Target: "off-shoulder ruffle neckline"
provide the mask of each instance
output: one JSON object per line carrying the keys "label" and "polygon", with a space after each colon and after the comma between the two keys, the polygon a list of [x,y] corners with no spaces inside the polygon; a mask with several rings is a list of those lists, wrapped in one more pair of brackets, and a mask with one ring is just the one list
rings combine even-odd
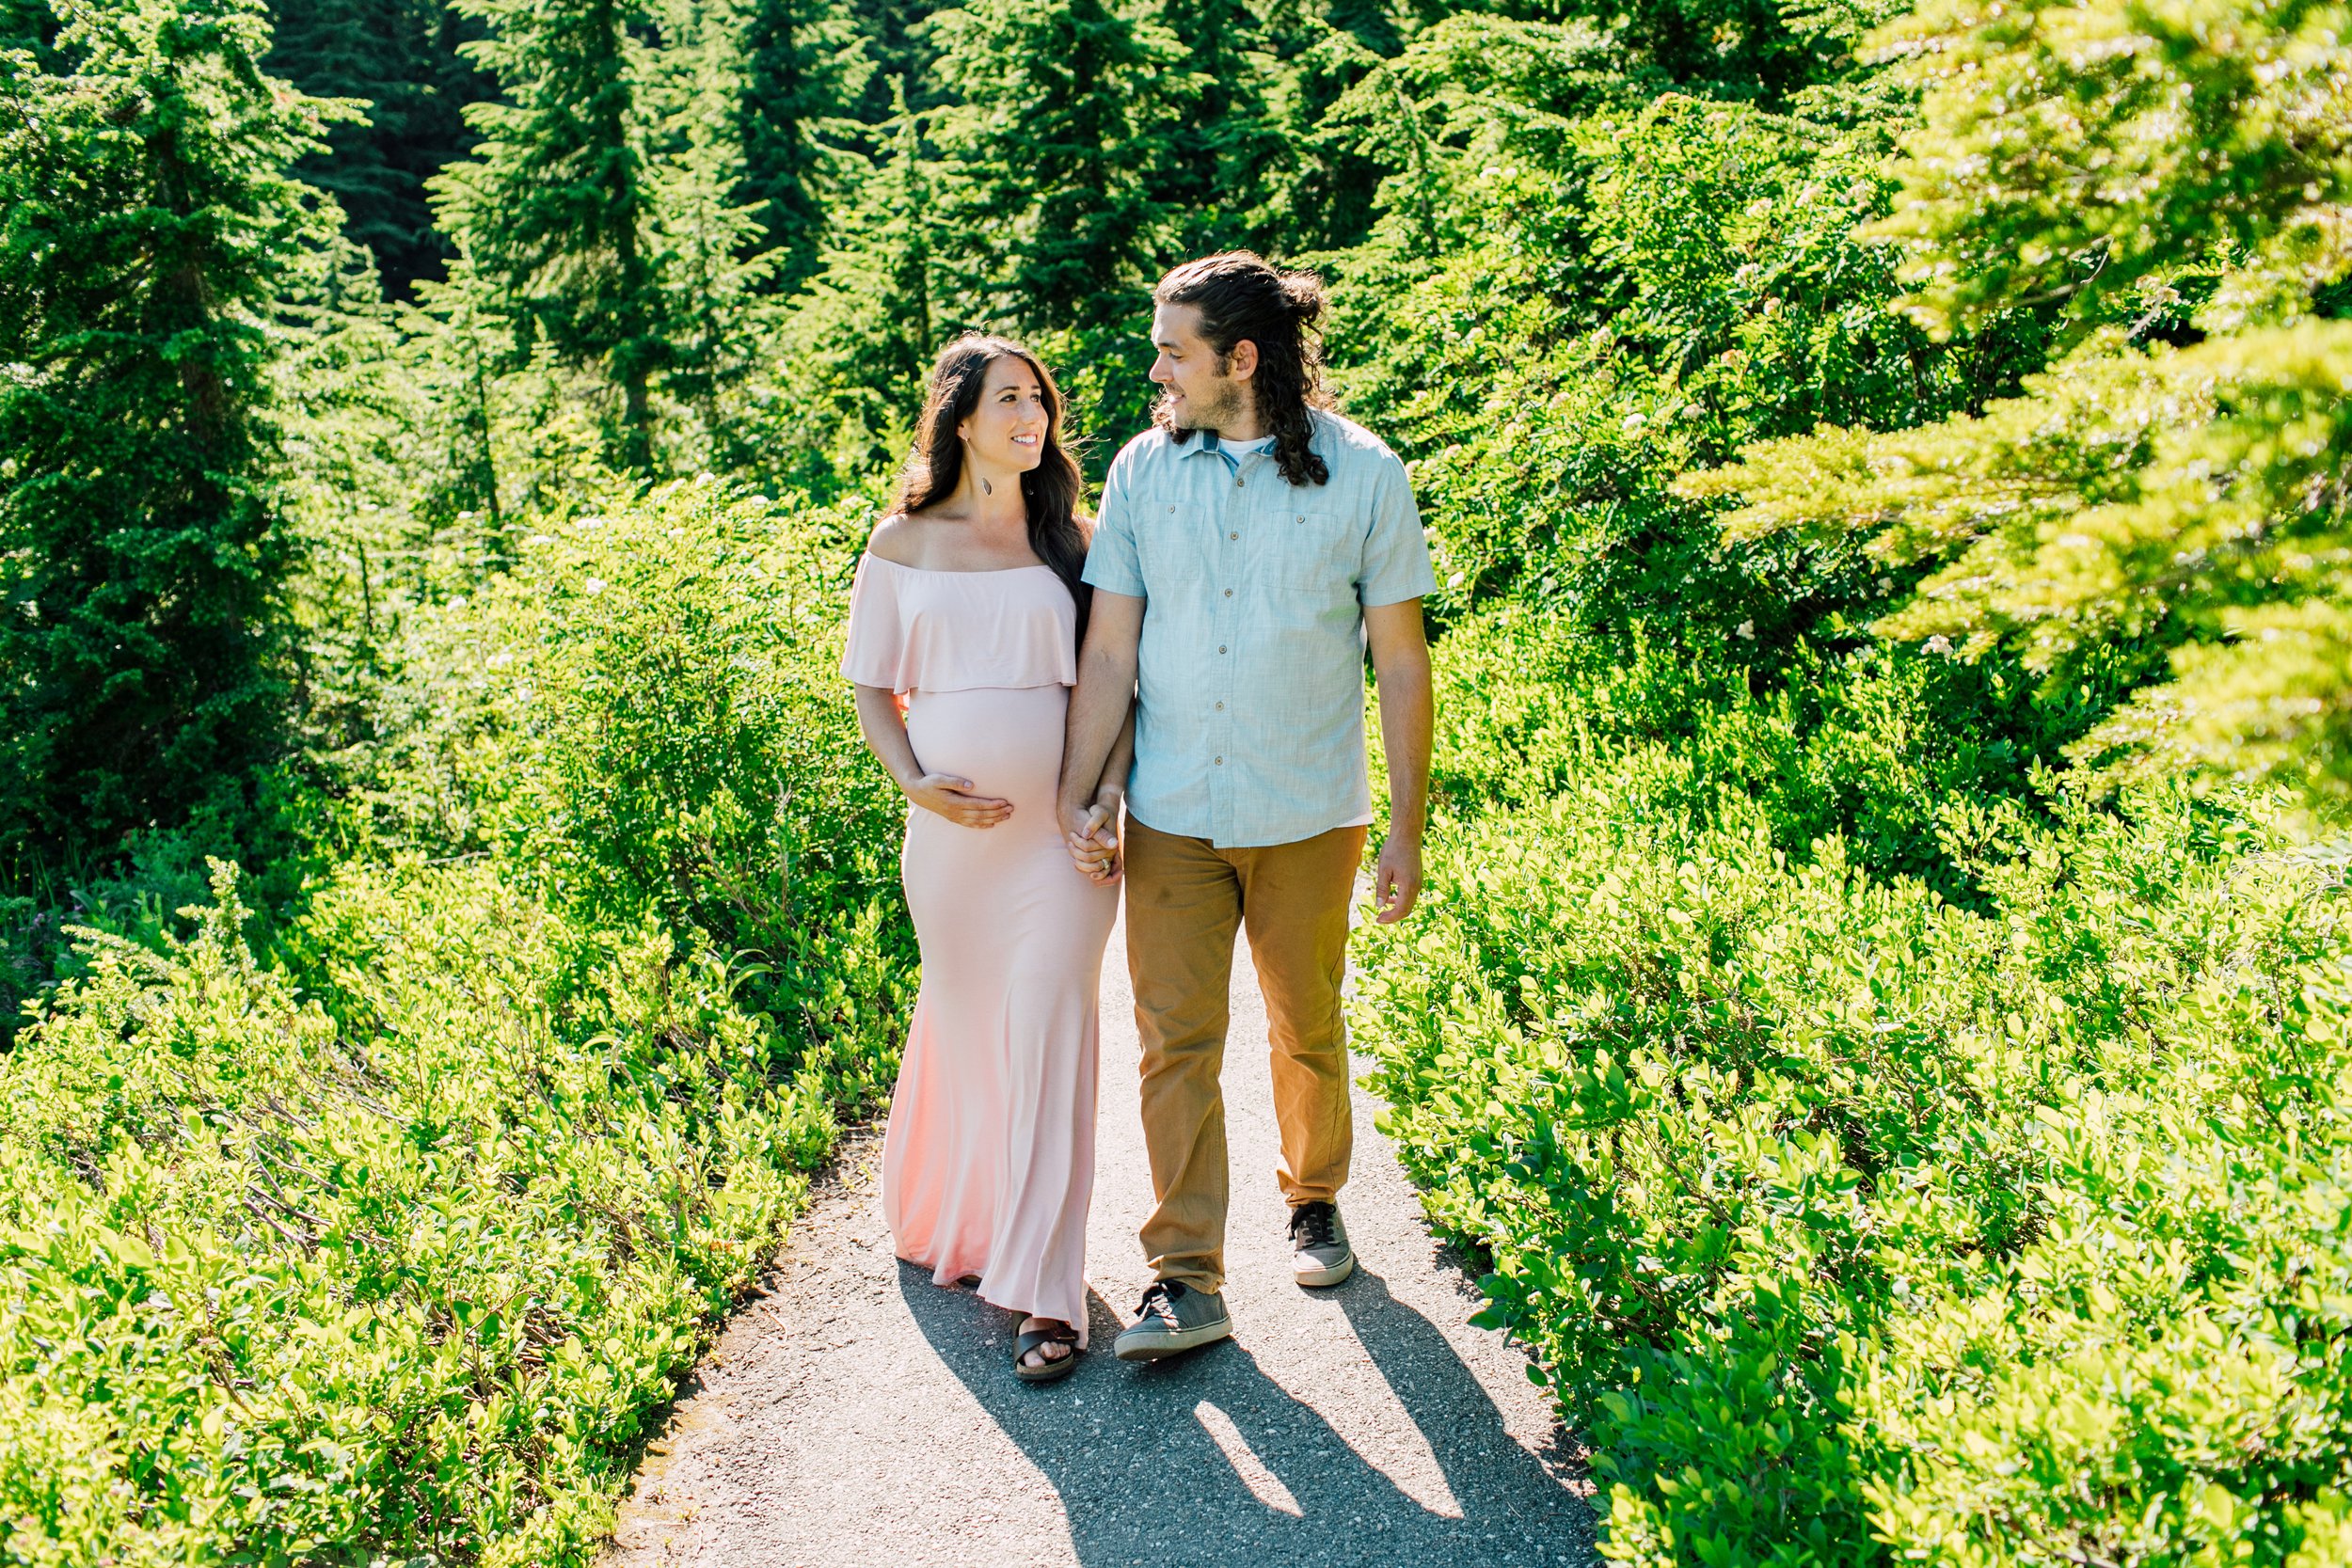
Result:
{"label": "off-shoulder ruffle neckline", "polygon": [[993,576],[1037,570],[1054,571],[1053,566],[1041,562],[1017,567],[965,570],[917,567],[895,562],[869,551],[864,552],[864,560],[878,562],[902,571],[933,576]]}

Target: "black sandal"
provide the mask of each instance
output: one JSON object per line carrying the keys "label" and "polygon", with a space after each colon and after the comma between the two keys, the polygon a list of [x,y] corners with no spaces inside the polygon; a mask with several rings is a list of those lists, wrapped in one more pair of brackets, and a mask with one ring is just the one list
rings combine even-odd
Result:
{"label": "black sandal", "polygon": [[[1044,1383],[1058,1380],[1073,1371],[1079,1357],[1078,1337],[1074,1328],[1063,1323],[1057,1327],[1034,1329],[1018,1335],[1013,1353],[1014,1371],[1023,1382]],[[1071,1347],[1070,1354],[1047,1359],[1034,1366],[1025,1364],[1025,1356],[1047,1344],[1059,1344]]]}

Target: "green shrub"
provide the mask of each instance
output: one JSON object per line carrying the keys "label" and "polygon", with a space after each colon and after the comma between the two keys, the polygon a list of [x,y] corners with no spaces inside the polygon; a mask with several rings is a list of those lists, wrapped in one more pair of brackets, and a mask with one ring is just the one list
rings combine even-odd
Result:
{"label": "green shrub", "polygon": [[835,670],[850,568],[872,518],[864,507],[792,511],[705,480],[662,485],[644,498],[587,496],[521,536],[516,562],[475,590],[412,610],[395,654],[400,668],[379,699],[381,742],[354,758],[342,808],[344,853],[398,846],[439,856],[485,853],[586,927],[628,925],[653,910],[679,942],[748,954],[744,1000],[770,1012],[795,1051],[834,1043],[844,1062],[884,1065],[839,1092],[861,1099],[887,1085],[914,946],[896,889],[900,800],[865,749]]}
{"label": "green shrub", "polygon": [[769,1026],[733,1005],[727,963],[707,948],[678,952],[659,927],[587,933],[483,866],[351,872],[318,898],[325,924],[368,934],[364,950],[335,968],[343,1026],[247,952],[230,873],[197,937],[164,955],[101,941],[0,1075],[0,1454],[6,1560],[24,1563],[290,1562],[366,1550],[538,1563],[573,1559],[606,1526],[630,1443],[698,1347],[701,1323],[747,1283],[831,1140],[821,1066],[777,1083]]}
{"label": "green shrub", "polygon": [[1605,769],[1621,817],[1753,828],[1791,857],[1805,858],[1817,840],[1838,835],[1851,863],[1880,876],[1915,876],[1950,899],[1976,903],[1977,880],[1948,851],[1939,823],[1949,800],[2004,802],[2039,814],[2032,771],[2099,718],[2124,671],[2105,672],[2106,687],[2041,689],[2010,661],[1966,664],[1878,645],[1849,652],[1801,641],[1782,655],[1778,674],[1754,669],[1728,649],[1637,624],[1624,639],[1593,637],[1530,606],[1505,603],[1452,629],[1438,662],[1439,743],[1432,783],[1437,798],[1467,812],[1483,803],[1534,811]]}
{"label": "green shrub", "polygon": [[[1776,736],[1804,753],[1839,746],[1837,725],[1761,723],[1703,667],[1672,681],[1642,647],[1576,673],[1519,657],[1545,640],[1472,624],[1441,649],[1445,691],[1480,693],[1452,711],[1438,769],[1451,804],[1431,837],[1428,903],[1413,924],[1366,932],[1356,1018],[1402,1150],[1439,1227],[1490,1258],[1488,1319],[1519,1336],[1586,1434],[1610,1494],[1606,1552],[1623,1561],[1848,1563],[1905,1556],[1959,1562],[2185,1561],[2216,1541],[2283,1562],[2352,1474],[2352,1386],[2340,1347],[2352,1315],[2344,1183],[2352,1171],[2347,911],[2340,871],[2293,855],[2259,817],[2150,795],[2118,816],[2056,799],[2049,821],[1936,774],[1932,754],[1886,747],[1885,798],[1912,789],[1983,909],[1859,870],[1837,836],[1789,854],[1787,809],[1738,784],[1772,774]],[[1647,717],[1612,702],[1681,692]]]}
{"label": "green shrub", "polygon": [[311,808],[336,866],[272,932],[275,964],[255,958],[233,874],[221,869],[192,937],[155,920],[133,941],[87,930],[79,965],[0,1067],[0,1560],[31,1564],[291,1562],[389,1556],[527,1564],[586,1560],[609,1525],[631,1449],[721,1311],[755,1274],[833,1140],[837,1111],[867,1105],[894,1075],[913,952],[895,901],[897,811],[870,768],[833,674],[852,533],[829,515],[793,516],[701,483],[544,521],[512,572],[406,615],[373,721],[379,737],[333,761],[342,793]]}

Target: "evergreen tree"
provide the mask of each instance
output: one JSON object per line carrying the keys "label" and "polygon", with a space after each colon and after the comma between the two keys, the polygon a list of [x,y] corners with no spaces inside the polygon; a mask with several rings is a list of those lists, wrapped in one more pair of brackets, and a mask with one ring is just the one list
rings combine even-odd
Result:
{"label": "evergreen tree", "polygon": [[2352,800],[2352,323],[2328,317],[2329,293],[2352,274],[2352,111],[2343,64],[2352,44],[2342,8],[2208,0],[2159,14],[2121,0],[1988,11],[1963,0],[1933,0],[1877,40],[1924,94],[1922,126],[1907,139],[1896,212],[1867,231],[1899,244],[1919,319],[1944,333],[2018,307],[2060,308],[2059,328],[2082,346],[2017,397],[1969,417],[1895,435],[1832,429],[1750,449],[1736,467],[1686,480],[1689,495],[1740,494],[1732,533],[1859,536],[1884,561],[1936,565],[1915,601],[1880,623],[1881,632],[1969,659],[2007,645],[2062,683],[2119,644],[2172,646],[2175,680],[2144,692],[2076,749],[2082,760],[2173,769],[2185,763],[2241,779],[2274,771],[2338,807]]}
{"label": "evergreen tree", "polygon": [[[888,123],[894,98],[901,96],[918,113],[937,107],[943,100],[932,87],[930,71],[937,53],[926,24],[934,11],[943,8],[939,0],[847,0],[849,12],[863,41],[863,54],[874,66],[853,113],[859,123],[871,128]],[[868,140],[866,150],[879,152],[879,145]]]}
{"label": "evergreen tree", "polygon": [[396,298],[409,298],[418,280],[444,276],[450,256],[448,240],[435,229],[425,188],[428,178],[469,149],[473,139],[463,119],[464,106],[488,96],[490,83],[458,53],[469,24],[442,0],[273,0],[276,40],[267,66],[306,92],[367,100],[368,122],[335,127],[326,152],[305,160],[301,171],[311,182],[333,194],[344,214],[346,236],[373,252],[388,291]]}
{"label": "evergreen tree", "polygon": [[1133,331],[1145,289],[1172,255],[1177,213],[1167,198],[1200,82],[1185,65],[1186,51],[1157,19],[1099,0],[972,0],[934,15],[928,26],[940,51],[933,77],[951,102],[932,118],[943,227],[956,235],[959,253],[950,311],[958,325]]}
{"label": "evergreen tree", "polygon": [[822,268],[796,305],[785,336],[785,354],[798,384],[792,401],[798,406],[816,409],[818,453],[833,467],[850,473],[865,472],[896,459],[922,394],[924,377],[940,336],[933,302],[936,221],[923,152],[920,117],[908,108],[904,81],[894,78],[884,155],[857,184],[854,200],[833,226]]}
{"label": "evergreen tree", "polygon": [[759,224],[758,247],[773,259],[773,282],[788,293],[818,267],[827,200],[840,188],[841,146],[863,130],[850,116],[874,72],[865,40],[842,0],[751,0],[745,8],[739,107],[739,134],[745,166],[739,198],[752,206]]}
{"label": "evergreen tree", "polygon": [[352,107],[304,96],[262,72],[270,30],[258,0],[56,0],[55,53],[11,49],[0,69],[0,360],[12,368],[0,386],[0,853],[108,853],[131,828],[177,822],[203,805],[234,811],[238,791],[281,742],[287,700],[282,587],[296,551],[272,481],[277,446],[268,385],[278,345],[267,319],[330,239],[336,214],[289,172]]}
{"label": "evergreen tree", "polygon": [[1891,15],[1886,0],[1832,0],[1785,5],[1776,0],[1504,0],[1491,8],[1509,18],[1545,23],[1581,22],[1607,31],[1629,57],[1681,90],[1695,96],[1787,107],[1804,87],[1841,77],[1851,66],[1850,13]]}
{"label": "evergreen tree", "polygon": [[1285,198],[1295,179],[1295,150],[1279,123],[1272,99],[1283,91],[1284,72],[1266,24],[1245,0],[1200,0],[1199,5],[1161,5],[1162,26],[1188,46],[1187,67],[1198,81],[1199,98],[1188,123],[1179,126],[1162,198],[1182,212],[1180,249],[1190,255],[1239,247],[1286,250],[1295,218]]}
{"label": "evergreen tree", "polygon": [[1276,254],[1332,254],[1363,242],[1375,222],[1374,195],[1390,168],[1364,151],[1353,126],[1332,126],[1330,117],[1343,99],[1401,45],[1395,24],[1380,8],[1367,5],[1307,11],[1284,6],[1268,8],[1264,37],[1272,57],[1263,85],[1255,88],[1282,150],[1278,159],[1258,166],[1263,197],[1262,249]]}
{"label": "evergreen tree", "polygon": [[539,341],[565,363],[596,370],[619,394],[612,451],[622,467],[646,472],[657,467],[654,394],[659,382],[707,407],[738,311],[768,263],[735,260],[754,248],[755,222],[734,195],[742,171],[732,104],[740,73],[731,9],[677,4],[654,11],[616,0],[464,0],[492,36],[466,48],[500,79],[507,102],[471,105],[467,117],[484,137],[474,158],[448,168],[435,182],[438,210],[468,264],[515,326],[518,357]]}
{"label": "evergreen tree", "polygon": [[630,33],[650,20],[622,0],[462,0],[465,12],[486,24],[490,37],[466,46],[469,55],[498,78],[505,100],[470,105],[466,118],[483,139],[473,158],[446,169],[434,182],[438,215],[474,271],[495,290],[517,329],[518,349],[541,338],[567,361],[596,366],[608,374],[621,396],[615,451],[628,467],[650,468],[653,455],[651,382],[666,353],[663,300],[650,234],[653,219],[645,178],[640,99],[648,47]]}
{"label": "evergreen tree", "polygon": [[773,275],[783,252],[760,246],[761,229],[755,208],[741,199],[746,164],[735,123],[716,109],[739,102],[747,78],[739,15],[728,5],[674,0],[664,31],[665,46],[654,59],[660,67],[647,166],[657,272],[668,295],[665,388],[697,412],[705,439],[698,462],[709,458],[707,436],[720,421],[719,402],[722,389],[740,377],[754,352],[752,297]]}
{"label": "evergreen tree", "polygon": [[24,51],[24,58],[10,65],[11,70],[32,66],[50,67],[55,64],[55,37],[59,24],[45,0],[0,0],[0,51]]}
{"label": "evergreen tree", "polygon": [[504,524],[501,472],[494,445],[499,415],[498,378],[500,322],[485,307],[488,292],[460,262],[446,280],[421,285],[417,305],[403,313],[407,366],[421,390],[420,416],[404,432],[420,455],[413,464],[423,483],[412,505],[427,529],[442,527],[462,515],[485,515],[493,532],[502,534]]}

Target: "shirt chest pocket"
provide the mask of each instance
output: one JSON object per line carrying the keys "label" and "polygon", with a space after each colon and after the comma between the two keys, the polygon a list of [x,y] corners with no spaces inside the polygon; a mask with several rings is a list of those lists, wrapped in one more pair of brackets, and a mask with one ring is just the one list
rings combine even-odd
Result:
{"label": "shirt chest pocket", "polygon": [[1292,508],[1267,517],[1262,525],[1265,547],[1261,556],[1265,585],[1275,595],[1326,605],[1353,601],[1361,553],[1359,532],[1342,513]]}
{"label": "shirt chest pocket", "polygon": [[1138,565],[1150,586],[1156,586],[1161,593],[1176,592],[1182,582],[1196,578],[1207,568],[1202,546],[1210,529],[1197,516],[1197,508],[1185,505],[1184,497],[1170,489],[1146,495],[1141,500],[1134,531]]}

